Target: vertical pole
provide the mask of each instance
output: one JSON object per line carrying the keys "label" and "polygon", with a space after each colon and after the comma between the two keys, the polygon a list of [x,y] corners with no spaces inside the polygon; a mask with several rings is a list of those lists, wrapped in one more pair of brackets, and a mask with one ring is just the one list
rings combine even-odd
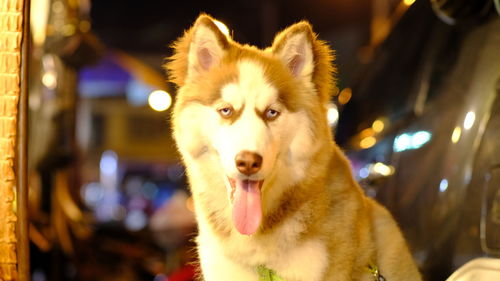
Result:
{"label": "vertical pole", "polygon": [[21,46],[21,88],[19,101],[17,151],[17,217],[18,215],[17,232],[18,276],[20,281],[30,281],[29,246],[29,230],[28,207],[28,170],[27,166],[28,156],[28,109],[29,71],[28,67],[29,57],[30,38],[29,34],[30,30],[30,0],[24,0],[22,45]]}

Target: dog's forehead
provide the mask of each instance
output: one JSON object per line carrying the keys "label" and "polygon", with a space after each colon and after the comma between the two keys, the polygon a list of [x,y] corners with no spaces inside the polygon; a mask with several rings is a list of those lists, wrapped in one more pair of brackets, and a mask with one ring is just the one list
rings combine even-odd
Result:
{"label": "dog's forehead", "polygon": [[237,66],[238,72],[238,79],[225,85],[221,90],[222,99],[232,104],[237,110],[245,104],[255,107],[262,110],[266,107],[278,100],[278,89],[271,83],[263,65],[259,62],[246,59],[238,62]]}

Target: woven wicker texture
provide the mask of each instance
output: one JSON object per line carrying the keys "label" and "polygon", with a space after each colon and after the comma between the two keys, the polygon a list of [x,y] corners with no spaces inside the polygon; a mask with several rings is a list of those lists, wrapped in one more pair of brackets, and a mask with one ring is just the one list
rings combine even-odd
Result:
{"label": "woven wicker texture", "polygon": [[20,90],[20,60],[22,31],[23,11],[23,0],[0,0],[0,280],[4,281],[17,279],[16,265],[17,261],[16,252],[16,238],[15,233],[16,219],[16,215],[14,211],[15,187],[15,176],[13,168],[15,153],[17,107]]}

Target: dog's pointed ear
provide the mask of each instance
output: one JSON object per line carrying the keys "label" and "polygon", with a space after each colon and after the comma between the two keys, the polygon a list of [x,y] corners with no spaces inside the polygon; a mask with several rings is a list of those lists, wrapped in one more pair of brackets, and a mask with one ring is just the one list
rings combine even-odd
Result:
{"label": "dog's pointed ear", "polygon": [[306,22],[300,22],[289,27],[276,36],[272,47],[273,53],[281,59],[289,69],[294,76],[299,77],[299,76],[306,77],[311,75],[314,65],[314,61],[312,49],[312,42],[314,39],[314,34],[312,33],[311,26]]}
{"label": "dog's pointed ear", "polygon": [[190,29],[180,38],[173,44],[174,53],[166,63],[165,68],[167,69],[170,80],[179,86],[184,85],[186,81],[195,79],[202,75],[216,65],[218,65],[229,47],[229,38],[217,27],[216,20],[207,15],[200,15],[191,29]]}
{"label": "dog's pointed ear", "polygon": [[302,21],[287,28],[278,34],[275,38],[271,49],[274,54],[279,57],[288,68],[293,76],[308,82],[312,82],[323,102],[328,102],[331,96],[334,79],[333,75],[335,71],[332,64],[333,58],[332,52],[326,43],[317,39],[317,35],[313,31],[311,26],[308,22]]}

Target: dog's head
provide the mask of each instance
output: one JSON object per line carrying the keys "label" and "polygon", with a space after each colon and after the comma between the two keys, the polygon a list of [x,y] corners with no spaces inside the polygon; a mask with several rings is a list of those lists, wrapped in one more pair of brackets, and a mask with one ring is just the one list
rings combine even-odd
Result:
{"label": "dog's head", "polygon": [[[215,20],[202,14],[192,27],[174,45],[174,54],[166,65],[170,79],[179,86],[173,117],[174,135],[191,177],[204,177],[207,185],[211,185],[215,182],[223,182],[227,190],[227,196],[218,195],[220,205],[231,209],[233,224],[241,234],[252,234],[258,230],[265,210],[272,208],[270,203],[294,185],[304,179],[306,170],[310,169],[311,159],[323,144],[332,140],[326,117],[326,106],[330,99],[333,82],[332,53],[325,43],[318,40],[307,22],[301,22],[291,26],[276,36],[273,45],[265,50],[236,43],[218,28]],[[192,185],[199,179],[189,178]]]}

